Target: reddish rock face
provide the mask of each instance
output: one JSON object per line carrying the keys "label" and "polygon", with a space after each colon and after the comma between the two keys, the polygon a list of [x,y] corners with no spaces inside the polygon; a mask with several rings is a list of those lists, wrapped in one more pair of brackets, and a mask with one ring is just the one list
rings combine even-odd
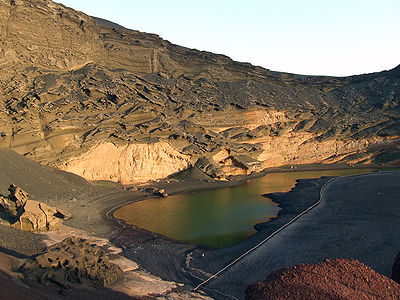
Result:
{"label": "reddish rock face", "polygon": [[272,273],[267,277],[266,281],[256,283],[247,287],[246,292],[246,299],[307,299],[311,300],[324,299],[400,299],[400,285],[388,278],[378,273],[356,260],[334,259],[311,265],[302,264],[291,268],[282,269]]}
{"label": "reddish rock face", "polygon": [[399,252],[396,257],[392,269],[392,273],[391,278],[398,283],[400,283],[400,252]]}

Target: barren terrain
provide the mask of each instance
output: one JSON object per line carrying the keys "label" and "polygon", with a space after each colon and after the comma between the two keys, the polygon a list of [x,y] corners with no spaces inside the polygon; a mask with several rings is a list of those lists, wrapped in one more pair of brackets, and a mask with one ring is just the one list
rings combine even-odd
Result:
{"label": "barren terrain", "polygon": [[[136,183],[165,177],[195,164],[201,156],[211,158],[201,169],[216,179],[238,174],[247,174],[267,167],[315,163],[399,163],[399,135],[400,69],[347,77],[306,76],[277,72],[243,63],[236,62],[225,56],[189,49],[172,44],[156,35],[126,29],[109,22],[96,19],[53,2],[24,0],[12,1],[0,0],[0,7],[0,135],[0,147],[12,149],[36,161],[78,174],[89,180],[102,179],[125,183]],[[100,160],[109,164],[100,165]]]}
{"label": "barren terrain", "polygon": [[[0,281],[6,286],[0,296],[21,299],[58,298],[57,291],[47,289],[36,291],[22,285],[14,265],[16,261],[31,259],[62,238],[75,235],[101,245],[125,273],[125,279],[110,289],[71,290],[61,297],[73,299],[143,297],[147,299],[207,299],[207,295],[192,292],[193,287],[247,250],[289,219],[316,201],[326,178],[303,182],[289,194],[275,196],[283,208],[279,218],[256,226],[258,233],[242,244],[215,251],[175,241],[112,219],[112,212],[122,205],[154,196],[154,188],[165,189],[165,195],[202,189],[234,186],[271,168],[332,167],[349,167],[354,165],[395,166],[400,165],[400,65],[391,70],[346,77],[308,76],[278,72],[232,60],[226,56],[175,45],[156,35],[123,28],[117,24],[89,16],[49,0],[0,0],[0,193],[4,195],[11,182],[28,192],[30,198],[72,213],[57,232],[42,234],[27,232],[0,224]],[[357,178],[343,179],[326,197],[324,204],[273,240],[264,251],[255,252],[202,290],[219,299],[222,293],[242,298],[247,284],[264,279],[274,270],[300,263],[317,263],[328,256],[358,259],[384,275],[389,275],[389,267],[400,247],[397,241],[398,173],[388,173]],[[348,234],[343,237],[337,234],[344,228]],[[382,209],[386,215],[380,214],[380,203],[386,203]]]}

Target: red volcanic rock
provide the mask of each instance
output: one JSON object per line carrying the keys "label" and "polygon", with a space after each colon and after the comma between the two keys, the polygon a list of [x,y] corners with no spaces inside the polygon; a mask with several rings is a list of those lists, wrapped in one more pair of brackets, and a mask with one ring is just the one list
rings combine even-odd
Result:
{"label": "red volcanic rock", "polygon": [[246,292],[246,299],[250,300],[261,299],[310,299],[308,300],[330,299],[400,299],[400,285],[392,280],[378,273],[356,260],[339,259],[329,260],[328,259],[323,262],[311,265],[301,264],[295,267],[282,269],[272,273],[267,277],[266,281],[256,283],[247,287]]}

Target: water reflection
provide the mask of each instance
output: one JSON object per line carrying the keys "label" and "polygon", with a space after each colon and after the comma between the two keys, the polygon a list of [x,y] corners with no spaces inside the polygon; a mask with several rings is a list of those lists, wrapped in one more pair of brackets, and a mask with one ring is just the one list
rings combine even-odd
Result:
{"label": "water reflection", "polygon": [[115,212],[114,216],[124,220],[128,223],[174,239],[215,248],[226,247],[241,242],[256,232],[253,227],[256,223],[265,222],[277,216],[280,209],[271,199],[261,196],[262,194],[288,191],[295,185],[296,179],[315,178],[323,176],[343,176],[371,172],[371,169],[348,169],[342,170],[307,171],[272,173],[260,178],[252,180],[238,187],[196,192],[190,194],[171,196],[167,198],[154,198],[130,204],[121,208]]}

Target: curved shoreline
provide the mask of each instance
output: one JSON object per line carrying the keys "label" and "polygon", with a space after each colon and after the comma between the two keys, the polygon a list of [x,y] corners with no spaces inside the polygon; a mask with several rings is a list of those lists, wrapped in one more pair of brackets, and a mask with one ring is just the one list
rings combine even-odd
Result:
{"label": "curved shoreline", "polygon": [[[278,202],[279,205],[284,208],[279,215],[279,217],[266,223],[261,223],[256,226],[257,232],[247,240],[231,247],[213,250],[200,246],[188,244],[180,241],[174,240],[158,234],[147,231],[125,223],[123,220],[116,219],[109,215],[124,204],[109,208],[106,212],[111,221],[118,224],[121,230],[110,238],[111,240],[126,251],[126,256],[136,261],[146,269],[160,277],[166,279],[181,282],[193,287],[209,277],[213,273],[218,272],[218,266],[223,266],[230,262],[259,241],[282,224],[287,218],[292,216],[293,210],[298,211],[304,211],[303,206],[315,203],[318,199],[308,197],[303,201],[302,206],[299,203],[293,204],[293,201],[276,201],[273,196],[274,202]],[[306,189],[315,188],[315,182],[321,185],[328,179],[324,178],[316,180],[300,180],[296,187],[301,189],[306,188]],[[243,182],[236,182],[232,187],[240,184]],[[211,268],[203,266],[212,264]],[[291,168],[285,171],[293,171]],[[308,182],[314,182],[311,186]],[[275,170],[278,172],[283,170]],[[137,199],[132,202],[140,200]]]}
{"label": "curved shoreline", "polygon": [[[158,188],[166,189],[170,196],[186,194],[207,190],[213,190],[217,189],[238,187],[244,184],[248,181],[263,177],[272,173],[290,172],[291,173],[307,171],[345,170],[364,169],[377,169],[380,167],[374,166],[366,166],[364,165],[355,167],[330,165],[326,166],[322,165],[306,165],[298,169],[284,168],[286,167],[279,168],[267,169],[258,173],[254,173],[249,176],[242,176],[232,181],[195,182],[188,182],[182,181],[178,183],[182,186],[181,187],[171,192],[169,182],[164,182],[150,183],[150,186],[154,186]],[[162,237],[177,242],[182,242],[155,232],[153,232],[135,225],[127,223],[123,220],[114,216],[115,211],[125,206],[138,202],[154,198],[160,198],[152,195],[146,195],[141,197],[137,197],[132,200],[127,201],[111,207],[104,211],[103,214],[104,218],[117,223],[123,227],[130,226]],[[265,225],[280,217],[286,213],[284,210],[286,207],[281,206],[280,203],[276,202],[277,206],[281,208],[277,215],[269,221],[256,223],[253,226],[256,231],[254,234],[262,230]],[[199,247],[209,249],[207,246],[197,245]],[[193,183],[198,185],[188,187],[188,185]],[[269,196],[266,194],[261,194],[261,196]],[[192,245],[189,242],[188,245]]]}
{"label": "curved shoreline", "polygon": [[258,248],[269,240],[284,229],[294,222],[299,218],[313,209],[321,203],[322,195],[322,193],[325,187],[331,183],[332,181],[342,177],[336,177],[329,180],[321,187],[320,192],[320,197],[318,201],[297,215],[292,219],[288,222],[283,225],[276,230],[261,241],[256,245],[248,250],[233,261],[204,281],[196,286],[193,290],[194,291],[198,290],[201,287],[214,278],[218,276],[223,272],[232,266],[240,260]]}
{"label": "curved shoreline", "polygon": [[[347,176],[340,176],[331,178],[321,186],[320,192],[320,196],[318,201],[297,215],[292,219],[280,227],[272,233],[266,237],[256,245],[248,250],[237,258],[214,274],[203,281],[194,288],[193,291],[197,291],[198,289],[202,287],[207,290],[204,286],[212,280],[216,278],[229,268],[254,251],[283,230],[290,225],[296,221],[301,217],[309,212],[313,209],[320,205],[323,200],[324,196],[324,191],[329,185],[346,178],[347,177],[351,177],[352,179],[363,176],[364,177],[370,176],[374,176],[377,174],[371,173],[367,174],[362,174]],[[379,173],[383,175],[385,174],[390,174],[390,172],[383,172],[379,171]],[[221,291],[214,290],[215,292],[220,293],[226,296],[230,296],[219,292]]]}
{"label": "curved shoreline", "polygon": [[[270,272],[302,263],[314,263],[329,258],[354,258],[359,260],[381,274],[389,276],[394,259],[400,248],[400,241],[396,239],[400,225],[396,221],[400,215],[398,201],[400,193],[399,186],[400,172],[382,172],[337,178],[327,185],[325,191],[322,195],[322,204],[299,220],[257,250],[207,285],[206,289],[214,296],[222,292],[238,298],[244,298],[244,290],[247,285],[253,282],[264,280]],[[295,190],[281,196],[285,198],[292,198],[299,194]],[[374,195],[381,195],[380,201],[376,201]],[[354,189],[354,192],[346,192],[350,186]],[[246,274],[246,278],[240,277],[242,273]],[[380,208],[374,211],[373,207]]]}

